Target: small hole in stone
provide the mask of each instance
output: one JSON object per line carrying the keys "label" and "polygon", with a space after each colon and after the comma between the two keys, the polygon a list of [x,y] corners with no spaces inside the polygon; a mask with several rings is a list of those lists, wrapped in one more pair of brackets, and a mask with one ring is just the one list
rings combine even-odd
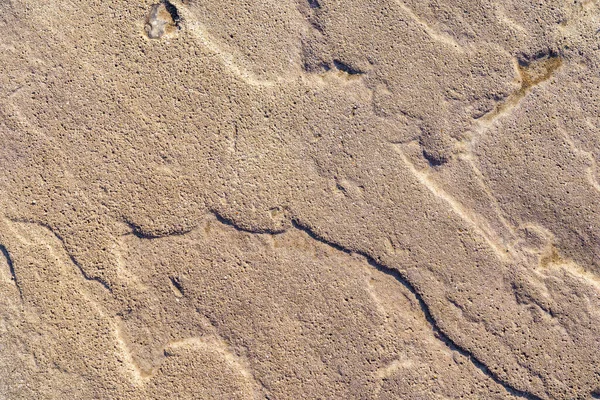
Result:
{"label": "small hole in stone", "polygon": [[445,157],[435,155],[425,150],[423,150],[422,155],[423,153],[423,156],[427,161],[431,167],[438,167],[444,164],[448,161]]}

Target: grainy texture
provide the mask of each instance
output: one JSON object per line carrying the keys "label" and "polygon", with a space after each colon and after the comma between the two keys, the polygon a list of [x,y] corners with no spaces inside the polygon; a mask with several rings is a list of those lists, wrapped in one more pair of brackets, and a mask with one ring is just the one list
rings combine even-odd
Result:
{"label": "grainy texture", "polygon": [[600,399],[600,190],[597,163],[600,158],[600,4],[596,1],[453,0],[117,1],[0,0],[0,185],[0,399],[448,399]]}

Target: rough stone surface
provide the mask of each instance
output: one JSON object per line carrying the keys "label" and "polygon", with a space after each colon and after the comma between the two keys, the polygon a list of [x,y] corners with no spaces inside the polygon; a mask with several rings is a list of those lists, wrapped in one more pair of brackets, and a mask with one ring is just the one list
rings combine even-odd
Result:
{"label": "rough stone surface", "polygon": [[0,187],[0,399],[583,399],[600,398],[600,187],[597,164],[600,159],[600,3],[594,0],[386,0],[60,1],[0,0]]}

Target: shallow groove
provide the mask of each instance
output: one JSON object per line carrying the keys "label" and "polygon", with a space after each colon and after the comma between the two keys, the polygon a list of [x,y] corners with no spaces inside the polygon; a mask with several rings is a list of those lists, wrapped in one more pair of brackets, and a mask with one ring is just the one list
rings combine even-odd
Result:
{"label": "shallow groove", "polygon": [[426,161],[428,162],[429,166],[433,168],[441,166],[447,163],[447,158],[435,155],[429,152],[425,149],[423,149],[422,154]]}
{"label": "shallow groove", "polygon": [[170,276],[169,278],[172,285],[179,295],[183,297],[185,295],[185,291],[180,281],[180,278],[178,277]]}
{"label": "shallow groove", "polygon": [[309,7],[313,9],[318,8],[316,9],[321,8],[321,6],[318,0],[308,0]]}

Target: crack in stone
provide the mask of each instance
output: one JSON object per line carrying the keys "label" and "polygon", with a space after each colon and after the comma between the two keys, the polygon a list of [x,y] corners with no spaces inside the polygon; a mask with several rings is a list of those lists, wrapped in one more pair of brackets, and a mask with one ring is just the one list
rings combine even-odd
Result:
{"label": "crack in stone", "polygon": [[21,286],[16,274],[14,267],[14,263],[10,254],[7,249],[4,245],[0,244],[0,251],[5,258],[7,262],[12,279],[13,282],[18,290],[21,302],[23,302],[23,294]]}
{"label": "crack in stone", "polygon": [[195,227],[187,229],[174,229],[164,233],[155,233],[149,232],[139,225],[128,220],[123,221],[131,230],[131,234],[140,239],[152,240],[166,237],[177,236],[182,236],[192,231]]}
{"label": "crack in stone", "polygon": [[363,75],[365,72],[348,64],[341,61],[337,59],[334,59],[333,62],[334,67],[339,70],[339,71],[344,72],[350,75]]}
{"label": "crack in stone", "polygon": [[[435,337],[451,350],[460,354],[469,359],[474,366],[493,381],[501,386],[510,394],[517,397],[532,400],[541,400],[541,398],[533,394],[513,387],[499,377],[493,372],[469,350],[459,346],[438,325],[422,295],[412,283],[402,275],[402,273],[396,269],[387,266],[377,261],[371,256],[363,252],[348,249],[334,242],[328,240],[317,234],[309,227],[300,223],[296,218],[291,220],[292,227],[305,233],[311,238],[326,245],[346,254],[353,255],[359,255],[365,258],[368,264],[378,271],[394,279],[401,284],[414,295],[420,308],[424,315],[426,320],[430,325]],[[215,218],[226,225],[231,227],[241,232],[256,234],[265,233],[261,231],[253,231],[239,226],[230,220],[225,220],[217,213],[213,212]]]}
{"label": "crack in stone", "polygon": [[218,221],[224,225],[230,226],[234,228],[239,231],[256,234],[267,234],[274,235],[281,234],[287,231],[287,227],[283,227],[280,229],[267,229],[269,228],[261,229],[255,229],[245,228],[240,226],[228,218],[223,216],[223,215],[216,211],[210,211]]}
{"label": "crack in stone", "polygon": [[182,19],[176,6],[173,4],[168,0],[161,0],[161,3],[164,4],[166,10],[170,15],[175,25],[178,29],[181,29],[181,23]]}
{"label": "crack in stone", "polygon": [[[460,354],[469,359],[474,366],[493,381],[501,386],[510,394],[517,397],[533,400],[541,400],[541,398],[533,394],[513,387],[499,377],[470,351],[456,344],[447,333],[442,330],[433,316],[421,293],[399,270],[385,265],[377,261],[371,256],[361,251],[351,250],[339,244],[324,238],[315,232],[309,227],[301,223],[296,219],[291,219],[291,227],[303,232],[313,239],[328,246],[346,254],[363,256],[368,264],[381,273],[394,279],[405,287],[415,298],[427,321],[430,325],[435,337],[451,350]],[[70,259],[78,268],[83,277],[89,281],[96,281],[112,294],[112,288],[102,279],[90,277],[72,255],[68,251],[64,240],[60,234],[46,224],[38,222],[15,220],[11,222],[36,224],[49,230],[61,243]],[[213,215],[219,222],[241,232],[256,234],[277,234],[283,232],[256,231],[238,226],[235,222],[225,218],[213,211]],[[135,375],[142,380],[148,377],[148,371],[137,370]],[[0,251],[6,256],[4,247],[0,245]],[[117,329],[116,336],[124,342]],[[178,236],[184,235],[189,232],[184,232]],[[148,239],[142,235],[141,239]]]}
{"label": "crack in stone", "polygon": [[71,253],[68,249],[65,241],[63,237],[54,229],[49,225],[41,222],[33,221],[25,219],[15,219],[9,218],[10,221],[14,223],[32,224],[40,226],[48,230],[60,241],[63,248],[65,252],[68,256],[70,260],[78,269],[81,274],[87,281],[91,281],[99,283],[106,290],[111,294],[113,294],[113,290],[107,281],[99,277],[92,277],[86,273],[81,265]]}
{"label": "crack in stone", "polygon": [[541,400],[541,398],[531,393],[514,388],[508,383],[504,381],[495,374],[470,351],[457,345],[438,325],[422,295],[398,270],[387,266],[378,262],[369,255],[359,251],[352,251],[338,244],[323,238],[313,231],[308,227],[301,224],[297,221],[293,219],[292,223],[295,228],[302,231],[315,240],[334,248],[347,254],[357,254],[363,256],[370,265],[380,272],[395,279],[414,295],[428,323],[430,324],[436,338],[438,339],[451,350],[456,352],[468,358],[474,366],[496,383],[500,385],[510,394],[514,396],[530,400]]}

